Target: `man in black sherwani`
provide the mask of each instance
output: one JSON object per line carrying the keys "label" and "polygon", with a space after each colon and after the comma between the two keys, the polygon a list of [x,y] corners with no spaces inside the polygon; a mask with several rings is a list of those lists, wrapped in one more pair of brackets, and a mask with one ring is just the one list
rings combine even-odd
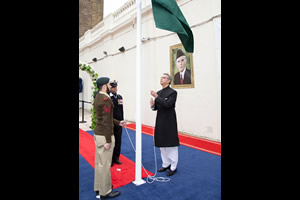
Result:
{"label": "man in black sherwani", "polygon": [[171,176],[175,174],[177,170],[178,158],[178,152],[179,140],[178,135],[176,114],[175,109],[175,105],[177,97],[177,93],[174,89],[170,88],[172,78],[168,73],[164,73],[160,80],[160,84],[162,85],[162,89],[157,92],[151,90],[151,95],[155,98],[154,101],[151,97],[150,103],[152,110],[157,112],[155,128],[154,139],[155,146],[160,148],[162,161],[162,168],[158,169],[158,173],[169,169],[167,176]]}

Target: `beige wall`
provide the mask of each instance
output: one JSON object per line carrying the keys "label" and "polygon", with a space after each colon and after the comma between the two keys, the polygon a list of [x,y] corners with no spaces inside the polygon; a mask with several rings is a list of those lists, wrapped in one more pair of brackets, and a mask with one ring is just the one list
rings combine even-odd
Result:
{"label": "beige wall", "polygon": [[[194,37],[194,51],[193,55],[194,73],[194,88],[184,89],[175,89],[178,93],[176,105],[176,109],[179,131],[194,135],[219,141],[221,140],[221,116],[220,106],[221,100],[220,89],[220,55],[220,41],[217,40],[218,35],[215,20],[220,21],[221,15],[220,4],[221,0],[178,0],[177,2],[185,17],[192,29]],[[79,49],[80,61],[88,63],[95,57],[102,60],[90,64],[97,72],[101,76],[106,76],[119,81],[118,89],[124,100],[124,111],[125,119],[131,121],[135,121],[135,86],[136,82],[135,78],[136,56],[136,14],[134,0],[129,2],[125,6],[111,15],[107,16],[104,20],[91,30],[87,31],[84,36],[80,38]],[[156,90],[157,91],[161,89],[159,82],[160,76],[165,72],[170,73],[170,65],[169,46],[181,43],[176,33],[165,37],[159,37],[172,33],[170,32],[156,28],[153,18],[151,0],[142,0],[142,7],[143,11],[142,20],[142,37],[148,37],[153,39],[142,43],[142,123],[147,125],[154,126],[155,122],[156,112],[151,111],[149,104],[150,98],[150,90]],[[80,75],[83,79],[84,84],[83,93],[83,97],[86,101],[90,101],[92,93],[91,87],[92,87],[91,81],[86,73],[80,71]],[[122,45],[126,49],[133,48],[122,53],[117,52]],[[109,55],[105,57],[102,51],[107,51]]]}

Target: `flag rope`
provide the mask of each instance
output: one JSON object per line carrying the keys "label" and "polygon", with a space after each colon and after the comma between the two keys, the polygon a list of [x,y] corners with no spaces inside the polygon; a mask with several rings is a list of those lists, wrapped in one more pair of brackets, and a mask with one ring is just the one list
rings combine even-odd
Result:
{"label": "flag rope", "polygon": [[[168,182],[172,179],[165,177],[155,177],[157,173],[157,162],[156,155],[155,146],[154,144],[154,149],[155,165],[155,174],[152,176],[150,176],[147,172],[147,171],[143,165],[141,162],[141,164],[144,171],[147,175],[147,183],[151,184],[152,183],[156,181],[159,182]],[[135,153],[136,151],[133,144],[126,127],[124,127],[128,137],[131,145],[134,151]],[[154,140],[154,136],[153,138],[153,142],[155,142]]]}

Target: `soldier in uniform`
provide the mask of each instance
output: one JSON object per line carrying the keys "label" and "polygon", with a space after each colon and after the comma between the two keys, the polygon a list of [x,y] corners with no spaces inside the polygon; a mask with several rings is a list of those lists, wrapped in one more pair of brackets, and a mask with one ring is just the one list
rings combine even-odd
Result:
{"label": "soldier in uniform", "polygon": [[[117,93],[118,87],[118,81],[114,80],[111,80],[110,82],[111,88],[111,92],[110,96],[114,106],[113,118],[120,121],[124,120],[123,111],[123,99],[121,95]],[[122,164],[119,159],[121,150],[121,145],[122,131],[122,127],[118,125],[114,125],[115,146],[114,148],[111,166],[113,166],[113,163],[115,163],[119,165]]]}
{"label": "soldier in uniform", "polygon": [[95,97],[94,103],[94,107],[96,112],[96,116],[97,120],[96,125],[94,132],[94,138],[96,151],[95,152],[95,164],[94,185],[94,189],[96,192],[96,198],[106,199],[107,198],[112,198],[117,196],[121,193],[118,191],[112,191],[111,177],[111,173],[110,169],[112,160],[112,156],[115,143],[115,139],[113,129],[115,125],[125,126],[127,122],[113,119],[113,115],[114,105],[110,98],[109,93],[111,87],[109,83],[109,78],[105,77],[101,77],[96,81],[99,92]]}

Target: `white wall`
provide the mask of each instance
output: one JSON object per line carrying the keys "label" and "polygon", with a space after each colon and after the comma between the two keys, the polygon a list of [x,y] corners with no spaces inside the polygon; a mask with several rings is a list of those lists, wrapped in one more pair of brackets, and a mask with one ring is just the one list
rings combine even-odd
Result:
{"label": "white wall", "polygon": [[[192,31],[194,36],[194,51],[193,55],[194,73],[194,88],[176,89],[178,93],[176,105],[176,109],[179,131],[219,141],[221,140],[221,123],[220,66],[220,54],[220,41],[217,40],[220,35],[220,29],[216,28],[215,20],[220,22],[221,6],[221,0],[178,0],[177,2],[188,23],[192,27]],[[124,115],[126,120],[135,121],[135,93],[136,35],[136,14],[134,1],[129,0],[126,8],[121,13],[122,7],[118,11],[108,16],[100,23],[91,30],[87,31],[84,36],[80,38],[79,49],[80,60],[88,64],[95,57],[102,60],[90,64],[97,72],[100,76],[106,76],[119,81],[118,89],[124,100]],[[157,38],[146,42],[142,43],[142,123],[146,125],[155,126],[155,121],[156,113],[151,110],[149,105],[151,89],[158,91],[162,88],[159,83],[160,77],[164,72],[170,73],[170,59],[169,46],[181,43],[176,33],[166,37],[158,38],[157,37],[170,34],[171,32],[156,28],[153,18],[151,0],[142,0],[142,7],[143,11],[142,20],[142,37]],[[92,93],[91,89],[92,84],[86,72],[80,72],[80,75],[83,79],[83,95],[86,101],[90,101]],[[127,51],[118,54],[118,49],[123,45]],[[102,51],[107,51],[109,56],[105,56]]]}

